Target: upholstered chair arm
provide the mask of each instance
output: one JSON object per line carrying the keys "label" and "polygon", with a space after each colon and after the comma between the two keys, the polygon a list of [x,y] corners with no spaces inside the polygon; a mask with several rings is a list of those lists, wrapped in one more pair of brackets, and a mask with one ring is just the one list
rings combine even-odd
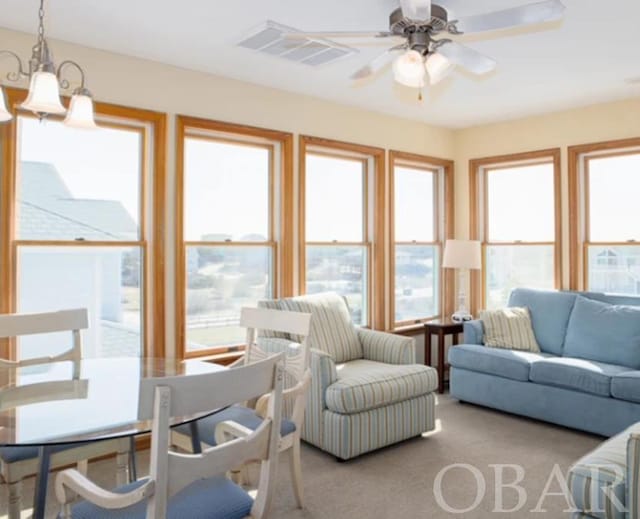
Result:
{"label": "upholstered chair arm", "polygon": [[415,343],[413,338],[377,331],[366,329],[358,329],[358,336],[363,347],[363,354],[365,359],[390,364],[412,364],[416,363],[416,356]]}
{"label": "upholstered chair arm", "polygon": [[155,482],[150,480],[131,491],[126,493],[116,493],[105,490],[94,483],[85,476],[75,469],[68,469],[59,473],[55,482],[55,490],[57,499],[62,506],[61,518],[71,518],[70,505],[78,496],[102,508],[109,509],[116,509],[125,508],[147,499],[155,492]]}
{"label": "upholstered chair arm", "polygon": [[627,496],[627,512],[629,518],[636,518],[640,517],[640,434],[632,433],[627,442],[627,472],[626,476]]}
{"label": "upholstered chair arm", "polygon": [[326,353],[311,347],[310,354],[311,380],[311,386],[308,395],[306,410],[304,417],[304,423],[305,439],[310,442],[316,445],[322,445],[323,429],[323,413],[327,409],[325,395],[328,387],[337,380],[337,372],[335,363],[332,357]]}
{"label": "upholstered chair arm", "polygon": [[484,330],[483,324],[481,320],[474,320],[470,321],[463,322],[463,326],[464,342],[466,344],[474,344],[481,345],[483,344]]}

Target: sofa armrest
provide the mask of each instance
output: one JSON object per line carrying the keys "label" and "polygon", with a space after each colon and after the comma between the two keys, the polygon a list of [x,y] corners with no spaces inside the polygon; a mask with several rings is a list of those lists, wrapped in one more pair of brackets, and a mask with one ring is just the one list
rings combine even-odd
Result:
{"label": "sofa armrest", "polygon": [[626,487],[627,487],[627,500],[626,505],[629,518],[640,518],[640,492],[640,434],[633,433],[628,437],[626,454],[627,462]]}
{"label": "sofa armrest", "polygon": [[358,337],[363,347],[363,355],[365,359],[390,364],[416,364],[416,359],[415,343],[413,338],[393,334],[384,332],[366,329],[358,329]]}
{"label": "sofa armrest", "polygon": [[464,344],[472,344],[483,345],[484,329],[483,324],[481,320],[474,320],[470,321],[467,321],[463,323]]}

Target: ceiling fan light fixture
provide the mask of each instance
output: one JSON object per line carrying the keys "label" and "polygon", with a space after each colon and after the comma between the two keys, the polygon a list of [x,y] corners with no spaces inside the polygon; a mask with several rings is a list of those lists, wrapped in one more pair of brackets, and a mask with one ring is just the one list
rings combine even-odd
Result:
{"label": "ceiling fan light fixture", "polygon": [[429,54],[425,62],[425,69],[429,76],[431,85],[435,85],[447,77],[453,70],[455,68],[455,64],[451,62],[448,58],[437,52]]}
{"label": "ceiling fan light fixture", "polygon": [[414,50],[409,50],[394,60],[393,67],[394,78],[398,83],[415,88],[422,88],[424,85],[425,70],[424,61],[422,54]]}

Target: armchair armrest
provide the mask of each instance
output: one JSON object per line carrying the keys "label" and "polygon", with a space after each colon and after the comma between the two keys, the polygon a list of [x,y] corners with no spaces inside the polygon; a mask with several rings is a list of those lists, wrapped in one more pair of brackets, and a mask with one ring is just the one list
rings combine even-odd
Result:
{"label": "armchair armrest", "polygon": [[365,329],[358,329],[358,336],[363,347],[364,359],[390,364],[416,364],[416,359],[415,343],[413,338],[393,334],[384,332]]}
{"label": "armchair armrest", "polygon": [[626,505],[629,518],[635,518],[639,517],[640,509],[640,454],[640,434],[631,433],[627,441],[627,450],[626,452],[627,464],[626,485],[627,489],[627,501]]}
{"label": "armchair armrest", "polygon": [[56,478],[55,485],[56,497],[63,507],[63,518],[70,518],[70,504],[77,495],[90,502],[102,508],[111,509],[125,508],[149,498],[155,492],[155,482],[150,480],[131,491],[126,493],[116,493],[105,490],[94,483],[74,468],[61,471]]}
{"label": "armchair armrest", "polygon": [[483,345],[484,329],[483,324],[481,320],[471,320],[463,323],[464,344],[472,344]]}

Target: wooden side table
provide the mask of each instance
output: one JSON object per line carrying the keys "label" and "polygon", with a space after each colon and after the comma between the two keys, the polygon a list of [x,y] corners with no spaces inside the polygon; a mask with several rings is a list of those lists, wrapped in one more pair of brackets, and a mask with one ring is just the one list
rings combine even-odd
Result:
{"label": "wooden side table", "polygon": [[458,334],[463,333],[463,324],[447,320],[435,320],[425,324],[425,364],[431,366],[432,350],[432,335],[437,335],[438,339],[437,364],[437,370],[439,381],[439,386],[438,390],[440,394],[444,393],[445,383],[445,372],[450,367],[446,364],[445,355],[445,337],[452,334],[452,345],[458,345]]}

